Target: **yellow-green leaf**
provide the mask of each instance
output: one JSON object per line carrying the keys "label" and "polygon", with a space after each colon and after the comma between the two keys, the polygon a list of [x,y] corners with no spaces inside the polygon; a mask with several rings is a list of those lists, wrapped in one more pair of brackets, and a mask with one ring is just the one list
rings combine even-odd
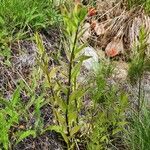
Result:
{"label": "yellow-green leaf", "polygon": [[23,140],[23,139],[28,138],[26,137],[33,135],[31,136],[36,137],[36,131],[34,130],[27,130],[29,131],[21,132],[17,133],[19,137],[17,141],[16,140],[16,144],[17,144]]}
{"label": "yellow-green leaf", "polygon": [[73,136],[75,134],[79,131],[81,127],[80,126],[76,126],[72,128],[70,132],[70,136]]}
{"label": "yellow-green leaf", "polygon": [[61,134],[65,142],[68,143],[68,138],[63,130],[61,126],[52,125],[52,126],[47,127],[45,131],[52,130],[50,131],[54,131]]}
{"label": "yellow-green leaf", "polygon": [[82,62],[80,62],[76,64],[72,71],[71,79],[72,78],[73,79],[78,76],[79,72],[80,74],[80,69],[82,65]]}

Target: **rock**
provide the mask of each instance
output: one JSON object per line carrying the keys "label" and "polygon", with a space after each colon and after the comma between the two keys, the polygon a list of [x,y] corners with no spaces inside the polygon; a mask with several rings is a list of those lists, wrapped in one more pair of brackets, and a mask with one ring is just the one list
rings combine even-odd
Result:
{"label": "rock", "polygon": [[[128,81],[128,71],[129,67],[128,63],[119,61],[121,62],[115,62],[114,74],[113,72],[111,79],[109,81],[110,84],[113,85],[117,85],[119,88],[129,94],[129,100],[132,105],[133,108],[137,108],[138,103],[139,89],[139,84],[131,85]],[[144,74],[141,82],[142,92],[142,99],[144,93],[144,101],[143,101],[150,109],[150,72],[145,72],[145,74]]]}
{"label": "rock", "polygon": [[94,48],[90,47],[87,47],[83,49],[82,54],[87,55],[85,56],[90,56],[92,57],[88,59],[83,62],[83,66],[88,70],[90,71],[91,70],[95,70],[98,64],[98,59],[99,61],[98,57],[99,58],[97,53],[96,52]]}
{"label": "rock", "polygon": [[115,80],[118,82],[121,81],[119,82],[123,82],[127,80],[128,73],[128,69],[129,67],[128,63],[121,61],[117,62],[115,62],[115,66],[113,75],[112,76],[114,79]]}

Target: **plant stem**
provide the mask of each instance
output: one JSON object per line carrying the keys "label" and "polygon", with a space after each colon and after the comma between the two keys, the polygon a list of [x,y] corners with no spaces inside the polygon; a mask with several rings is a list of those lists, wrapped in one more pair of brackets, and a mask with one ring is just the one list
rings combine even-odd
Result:
{"label": "plant stem", "polygon": [[74,52],[77,40],[79,25],[78,23],[77,29],[75,35],[74,42],[73,43],[73,47],[71,53],[69,64],[69,68],[68,79],[68,85],[67,100],[67,105],[65,117],[66,121],[67,129],[67,135],[70,136],[69,122],[68,113],[68,108],[70,100],[71,88],[71,80],[72,68],[74,56]]}
{"label": "plant stem", "polygon": [[59,121],[57,120],[59,120],[57,116],[57,114],[54,109],[54,105],[53,105],[55,102],[55,95],[53,89],[51,85],[51,82],[48,71],[48,67],[45,71],[49,85],[50,85],[50,89],[52,96],[53,100],[52,109],[57,123],[59,126]]}
{"label": "plant stem", "polygon": [[[76,111],[78,115],[78,103],[76,98],[75,101],[75,105]],[[77,81],[75,76],[74,83],[74,89],[75,91],[77,87],[76,82],[77,84],[76,80]],[[79,122],[78,116],[77,114],[76,123],[78,124]]]}
{"label": "plant stem", "polygon": [[138,94],[138,116],[140,112],[141,99],[141,84],[142,78],[140,76],[139,80],[139,84],[138,91],[139,89]]}
{"label": "plant stem", "polygon": [[144,68],[145,57],[146,53],[145,55],[145,50],[142,54],[142,70],[140,74],[139,83],[139,85],[138,89],[139,87],[138,91],[139,89],[138,94],[138,116],[140,114],[141,104],[141,96],[142,92],[141,94],[142,90],[141,92],[142,86],[142,78],[144,73],[143,66]]}

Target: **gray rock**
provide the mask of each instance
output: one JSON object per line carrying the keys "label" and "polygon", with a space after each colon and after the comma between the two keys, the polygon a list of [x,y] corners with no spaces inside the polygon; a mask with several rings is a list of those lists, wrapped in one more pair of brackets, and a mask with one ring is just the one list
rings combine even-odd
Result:
{"label": "gray rock", "polygon": [[85,47],[81,53],[82,54],[87,55],[85,56],[90,56],[92,57],[88,59],[83,62],[83,66],[89,71],[91,70],[95,70],[98,64],[99,58],[98,54],[97,54],[95,49],[91,47],[86,47],[86,49]]}

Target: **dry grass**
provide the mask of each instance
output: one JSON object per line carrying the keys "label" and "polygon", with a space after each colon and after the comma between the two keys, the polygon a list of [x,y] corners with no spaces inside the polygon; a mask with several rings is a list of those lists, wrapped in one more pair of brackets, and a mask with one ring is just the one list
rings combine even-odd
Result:
{"label": "dry grass", "polygon": [[[144,27],[147,32],[149,35],[150,29],[150,17],[145,13],[143,8],[141,6],[128,10],[125,1],[111,0],[112,1],[104,0],[106,1],[98,0],[97,0],[96,4],[97,14],[89,19],[91,23],[92,22],[96,22],[97,26],[95,29],[94,34],[91,30],[90,37],[90,39],[95,45],[92,46],[97,46],[104,50],[105,48],[105,51],[108,47],[108,45],[114,47],[119,48],[115,45],[118,45],[118,43],[122,43],[123,45],[123,51],[120,47],[118,51],[122,53],[132,53],[131,49],[138,43],[139,32],[141,27]],[[150,36],[148,35],[148,41],[147,39],[148,45],[150,42]],[[150,50],[148,50],[148,55],[150,52]]]}

